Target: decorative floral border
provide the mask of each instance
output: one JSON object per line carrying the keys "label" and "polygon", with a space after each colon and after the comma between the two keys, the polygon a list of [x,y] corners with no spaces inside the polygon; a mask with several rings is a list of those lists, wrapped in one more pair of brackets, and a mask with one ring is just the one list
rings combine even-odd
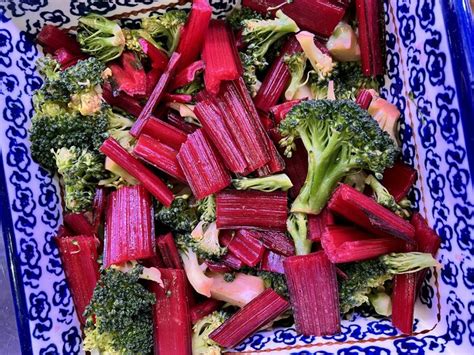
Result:
{"label": "decorative floral border", "polygon": [[[343,354],[366,352],[377,353],[424,351],[443,352],[448,344],[465,346],[474,345],[474,300],[466,304],[455,292],[459,285],[465,287],[462,291],[467,303],[474,287],[472,257],[474,251],[471,220],[473,215],[470,179],[454,81],[449,74],[451,63],[440,5],[431,0],[412,2],[408,0],[386,0],[386,24],[391,27],[387,34],[388,68],[383,93],[406,114],[410,125],[402,124],[403,154],[405,160],[419,168],[421,178],[410,194],[417,206],[428,218],[443,239],[441,258],[443,265],[439,280],[443,285],[441,290],[432,287],[437,278],[431,274],[421,291],[422,316],[418,317],[416,327],[418,336],[403,337],[385,320],[355,317],[358,323],[344,323],[342,335],[321,338],[297,336],[293,328],[257,333],[236,348],[244,353],[280,350],[286,352],[305,348],[301,354],[318,349],[318,354],[337,352]],[[125,8],[144,6],[157,10],[153,0],[126,0],[106,1],[72,0],[68,3],[51,0],[32,0],[23,2],[0,3],[0,40],[0,94],[4,99],[0,104],[6,126],[1,141],[7,191],[0,191],[4,195],[8,191],[12,221],[9,236],[11,260],[22,280],[15,288],[20,306],[18,312],[20,324],[26,325],[23,336],[31,333],[31,338],[22,342],[25,353],[76,353],[80,351],[79,329],[56,249],[50,241],[61,217],[58,202],[58,188],[53,179],[30,159],[26,130],[31,112],[30,94],[42,84],[35,72],[34,61],[39,54],[31,39],[46,21],[63,27],[81,14],[92,11],[120,16]],[[213,0],[215,15],[221,15],[235,5],[237,1]],[[432,318],[435,299],[438,310],[441,303],[448,314],[438,313],[436,320]],[[435,325],[421,323],[427,314]],[[140,9],[129,13],[138,16]],[[20,294],[24,294],[23,307]]]}

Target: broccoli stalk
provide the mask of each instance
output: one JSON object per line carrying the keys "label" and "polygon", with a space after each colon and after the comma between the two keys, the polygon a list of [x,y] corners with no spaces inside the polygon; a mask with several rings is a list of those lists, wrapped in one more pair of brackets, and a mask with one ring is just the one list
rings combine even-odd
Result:
{"label": "broccoli stalk", "polygon": [[97,183],[104,175],[103,159],[98,155],[86,150],[82,150],[75,147],[69,148],[61,148],[54,152],[58,172],[62,177],[64,185],[65,201],[66,209],[75,212],[87,211],[91,206],[94,199]]}
{"label": "broccoli stalk", "polygon": [[411,273],[416,272],[428,267],[437,266],[438,262],[433,257],[430,253],[408,252],[410,253],[394,253],[382,256],[376,259],[341,266],[343,270],[349,277],[341,281],[339,292],[341,312],[346,313],[357,307],[369,303],[369,295],[379,287],[382,287],[386,281],[391,280],[396,274]]}
{"label": "broccoli stalk", "polygon": [[369,297],[369,301],[371,305],[374,309],[377,314],[388,317],[392,315],[392,304],[390,294],[389,296],[381,286],[375,293],[371,293],[368,297]]}
{"label": "broccoli stalk", "polygon": [[85,350],[103,353],[139,353],[146,354],[152,351],[153,339],[152,306],[155,302],[155,296],[138,282],[143,270],[142,266],[137,265],[131,270],[125,273],[115,269],[108,269],[103,272],[94,291],[91,302],[84,313],[87,319],[84,330],[85,335],[84,344]]}
{"label": "broccoli stalk", "polygon": [[122,54],[125,46],[125,37],[123,31],[117,23],[97,14],[92,13],[79,19],[79,26],[77,34],[77,39],[80,45],[81,50],[94,56],[103,62],[107,62],[117,58]]}
{"label": "broccoli stalk", "polygon": [[206,355],[220,355],[223,349],[215,342],[209,338],[209,335],[226,321],[228,317],[228,314],[222,311],[214,311],[214,312],[199,320],[193,327],[192,346],[192,350],[193,354]]}
{"label": "broccoli stalk", "polygon": [[289,101],[290,100],[294,99],[297,91],[301,86],[305,85],[304,76],[306,65],[307,60],[305,54],[300,52],[301,53],[296,53],[290,56],[285,57],[284,61],[288,66],[291,76],[291,80],[289,85],[285,92],[285,99]]}
{"label": "broccoli stalk", "polygon": [[401,217],[407,219],[410,217],[410,212],[406,208],[410,207],[410,203],[409,200],[402,200],[400,205],[397,203],[395,199],[386,188],[382,185],[380,181],[376,179],[373,175],[369,175],[365,180],[365,183],[370,186],[375,196],[376,201],[383,206],[389,209]]}
{"label": "broccoli stalk", "polygon": [[287,230],[294,242],[297,255],[305,255],[310,253],[312,244],[311,240],[307,239],[307,218],[306,214],[302,213],[291,213],[288,218],[287,223]]}
{"label": "broccoli stalk", "polygon": [[311,32],[303,31],[296,35],[296,38],[300,44],[303,50],[305,55],[309,60],[319,80],[323,81],[328,78],[331,74],[335,66],[331,56],[329,54],[325,53],[315,44],[314,40],[314,36]]}
{"label": "broccoli stalk", "polygon": [[290,158],[295,147],[295,140],[300,138],[308,154],[308,172],[305,182],[291,208],[291,212],[300,212],[312,214],[319,214],[325,205],[338,182],[351,172],[363,169],[371,170],[377,175],[381,175],[386,167],[392,166],[398,153],[398,149],[387,133],[382,131],[376,122],[354,102],[346,100],[308,100],[295,105],[280,124],[279,128],[283,138],[280,142],[281,146],[286,148],[284,153]]}
{"label": "broccoli stalk", "polygon": [[289,177],[285,174],[278,174],[264,177],[252,178],[245,178],[233,179],[232,182],[234,186],[237,190],[245,190],[249,189],[262,191],[265,192],[271,192],[275,191],[279,189],[286,191],[292,187],[293,185]]}
{"label": "broccoli stalk", "polygon": [[184,269],[187,277],[190,283],[195,290],[197,292],[207,297],[211,297],[211,288],[213,284],[213,279],[205,275],[206,264],[199,264],[198,257],[191,246],[186,245],[181,241],[178,240],[178,245],[180,249],[180,255],[183,262]]}
{"label": "broccoli stalk", "polygon": [[158,40],[163,38],[166,42],[167,51],[170,56],[177,48],[182,30],[186,22],[187,16],[186,12],[179,10],[171,10],[160,16],[153,16],[142,19],[141,25],[142,29],[152,37]]}

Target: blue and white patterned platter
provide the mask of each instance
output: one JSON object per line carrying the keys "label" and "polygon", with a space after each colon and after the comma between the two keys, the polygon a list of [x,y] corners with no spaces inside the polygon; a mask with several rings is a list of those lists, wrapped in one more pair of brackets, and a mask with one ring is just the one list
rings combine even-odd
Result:
{"label": "blue and white patterned platter", "polygon": [[[293,328],[282,328],[257,333],[238,346],[235,351],[242,353],[321,354],[383,354],[474,353],[474,201],[472,183],[474,160],[473,58],[474,38],[468,0],[384,0],[387,52],[387,70],[382,93],[403,112],[401,134],[403,142],[403,159],[419,171],[419,180],[410,195],[416,206],[443,239],[439,257],[442,268],[429,273],[424,283],[415,313],[415,335],[408,337],[400,335],[388,319],[357,316],[342,322],[342,334],[329,337],[298,336]],[[78,16],[94,11],[103,14],[138,18],[142,10],[162,11],[170,3],[180,7],[190,7],[185,1],[121,0],[112,1],[94,0],[0,0],[0,147],[2,163],[0,167],[0,190],[3,232],[8,255],[23,354],[75,354],[81,352],[79,327],[56,248],[51,240],[62,219],[56,180],[31,160],[27,132],[32,111],[31,95],[42,83],[35,70],[35,60],[42,54],[32,39],[45,22],[65,27],[75,26]],[[216,16],[223,15],[241,1],[235,0],[211,0]]]}

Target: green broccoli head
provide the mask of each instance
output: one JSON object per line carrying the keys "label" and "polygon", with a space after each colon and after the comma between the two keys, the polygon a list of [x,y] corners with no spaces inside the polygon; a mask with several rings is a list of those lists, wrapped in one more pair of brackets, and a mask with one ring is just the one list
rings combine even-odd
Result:
{"label": "green broccoli head", "polygon": [[192,350],[193,354],[206,355],[217,355],[221,354],[223,349],[215,342],[208,337],[212,332],[223,324],[229,317],[227,313],[223,311],[215,311],[207,316],[199,320],[193,327],[192,346]]}
{"label": "green broccoli head", "polygon": [[171,10],[160,16],[151,16],[147,18],[143,18],[141,24],[142,29],[152,37],[158,40],[164,40],[166,44],[168,54],[173,53],[177,48],[182,30],[186,22],[187,16],[186,12],[182,10]]}
{"label": "green broccoli head", "polygon": [[211,223],[215,221],[216,219],[216,204],[215,197],[214,195],[210,195],[198,201],[197,202],[197,212],[199,216],[200,221],[203,221],[207,223]]}
{"label": "green broccoli head", "polygon": [[65,204],[67,210],[75,212],[87,211],[92,206],[98,181],[102,179],[106,174],[104,167],[103,157],[97,153],[93,153],[87,150],[82,150],[75,147],[69,148],[61,148],[54,152],[58,172],[61,176],[64,184]]}
{"label": "green broccoli head", "polygon": [[44,168],[54,172],[56,171],[56,163],[53,151],[63,148],[69,148],[74,146],[78,149],[84,149],[96,153],[103,142],[108,136],[107,132],[108,126],[108,115],[102,111],[89,116],[83,116],[78,112],[62,109],[54,115],[44,115],[38,113],[33,117],[30,131],[31,151],[33,159],[37,162]]}
{"label": "green broccoli head", "polygon": [[297,255],[305,255],[310,253],[312,244],[311,240],[307,239],[307,218],[306,214],[302,213],[295,212],[290,214],[287,220],[287,230],[294,242]]}
{"label": "green broccoli head", "polygon": [[286,298],[290,298],[289,297],[288,289],[286,279],[284,274],[280,274],[278,273],[260,270],[255,275],[263,279],[266,288],[271,288],[280,295]]}
{"label": "green broccoli head", "polygon": [[201,220],[188,237],[187,241],[187,245],[195,251],[199,258],[209,260],[215,260],[220,258],[226,253],[227,249],[220,246],[219,241],[219,230],[218,230],[215,222],[209,223]]}
{"label": "green broccoli head", "polygon": [[245,25],[245,21],[254,20],[252,21],[260,20],[264,20],[265,18],[263,15],[247,7],[243,7],[239,8],[236,8],[231,12],[227,18],[227,21],[234,30],[242,30]]}
{"label": "green broccoli head", "polygon": [[109,269],[103,272],[94,291],[92,299],[84,314],[87,319],[84,331],[85,335],[84,345],[85,350],[92,351],[106,352],[112,349],[115,353],[136,354],[147,354],[151,352],[153,347],[153,337],[152,306],[155,302],[155,296],[138,282],[143,268],[137,265],[130,271],[125,273],[114,269]]}
{"label": "green broccoli head", "polygon": [[107,62],[117,58],[122,54],[125,46],[125,37],[123,31],[117,23],[97,14],[91,13],[86,16],[79,18],[79,26],[77,34],[77,39],[80,44],[81,50],[94,56],[103,62]]}
{"label": "green broccoli head", "polygon": [[144,39],[153,45],[158,49],[166,52],[161,43],[154,40],[154,38],[146,31],[142,29],[122,29],[125,37],[125,45],[126,49],[136,52],[140,57],[144,55],[144,53],[139,41],[140,37]]}
{"label": "green broccoli head", "polygon": [[300,52],[294,54],[290,56],[285,56],[284,60],[287,65],[291,75],[291,80],[286,90],[285,95],[286,100],[292,100],[297,92],[298,88],[305,84],[305,71],[307,59],[304,53]]}
{"label": "green broccoli head", "polygon": [[386,168],[392,166],[399,152],[398,148],[388,134],[379,128],[377,123],[366,111],[361,109],[356,103],[348,100],[308,100],[295,105],[278,127],[283,137],[279,144],[285,148],[285,155],[291,156],[297,138],[301,139],[308,153],[308,163],[309,168],[305,182],[298,196],[292,206],[292,211],[314,214],[320,213],[338,182],[351,172],[363,169],[370,170],[380,177]]}
{"label": "green broccoli head", "polygon": [[190,195],[181,195],[176,197],[169,208],[163,206],[156,212],[155,217],[160,223],[170,228],[175,232],[180,233],[190,233],[194,228],[198,222],[196,211],[190,203]]}
{"label": "green broccoli head", "polygon": [[237,179],[233,179],[232,182],[234,186],[237,190],[245,190],[249,189],[261,191],[266,192],[272,192],[278,190],[288,191],[293,185],[289,177],[285,174],[277,174],[268,176],[255,178],[247,178],[245,177]]}

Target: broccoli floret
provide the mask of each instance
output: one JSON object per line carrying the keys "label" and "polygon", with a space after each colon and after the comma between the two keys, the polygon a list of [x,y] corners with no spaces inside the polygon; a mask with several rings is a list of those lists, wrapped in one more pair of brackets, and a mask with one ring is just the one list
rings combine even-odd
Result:
{"label": "broccoli floret", "polygon": [[163,39],[166,43],[167,50],[168,54],[174,53],[177,47],[179,42],[181,32],[186,22],[187,14],[182,10],[171,10],[160,16],[151,16],[147,18],[143,18],[141,24],[142,29],[152,37],[158,40]]}
{"label": "broccoli floret", "polygon": [[61,148],[69,148],[74,146],[78,149],[84,149],[96,154],[103,141],[108,137],[107,131],[108,127],[108,117],[107,113],[100,111],[93,115],[83,116],[76,112],[63,110],[55,116],[43,116],[37,113],[32,119],[32,124],[30,130],[31,151],[33,159],[37,162],[44,168],[54,172],[56,171],[56,164],[53,152]]}
{"label": "broccoli floret", "polygon": [[354,188],[360,192],[364,192],[366,185],[366,179],[368,175],[363,171],[358,171],[352,173],[348,175],[343,179],[343,183],[348,185]]}
{"label": "broccoli floret", "polygon": [[320,99],[328,97],[327,96],[328,83],[331,79],[334,83],[334,87],[336,99],[342,99],[355,100],[356,97],[359,90],[363,88],[368,89],[378,89],[378,84],[376,80],[370,77],[364,76],[359,62],[338,62],[335,66],[331,74],[324,79],[318,78],[320,77],[314,74],[310,76],[311,88],[314,99]]}
{"label": "broccoli floret", "polygon": [[142,29],[122,29],[125,37],[125,45],[126,49],[133,51],[140,55],[140,57],[144,55],[143,49],[139,42],[139,40],[141,37],[159,49],[166,52],[161,43],[157,42],[153,38],[149,33]]}
{"label": "broccoli floret", "polygon": [[131,150],[134,142],[135,142],[135,137],[131,136],[129,132],[134,122],[131,116],[113,111],[109,108],[107,111],[108,115],[108,134],[119,142],[121,146],[128,150]]}
{"label": "broccoli floret", "polygon": [[133,354],[147,354],[152,351],[153,339],[152,306],[155,302],[155,296],[138,282],[142,270],[142,266],[137,266],[130,271],[125,273],[114,269],[108,269],[103,272],[94,291],[92,299],[84,314],[87,319],[85,326],[85,339],[84,344],[85,350],[105,352],[112,350],[116,353]]}
{"label": "broccoli floret", "polygon": [[354,263],[343,265],[341,267],[348,277],[340,282],[339,292],[341,312],[345,314],[353,309],[369,302],[369,296],[373,290],[383,286],[385,282],[392,279],[394,275],[408,273],[416,272],[428,267],[437,266],[438,264],[431,254],[427,253],[409,252],[411,253],[394,253],[382,256],[376,259]]}
{"label": "broccoli floret", "polygon": [[244,26],[244,21],[251,20],[264,20],[266,17],[259,13],[247,7],[242,7],[240,8],[236,8],[227,16],[227,21],[234,30],[241,30]]}
{"label": "broccoli floret", "polygon": [[384,187],[380,181],[376,179],[373,175],[369,175],[365,180],[365,183],[370,186],[375,196],[376,201],[383,206],[389,209],[401,217],[406,219],[410,218],[410,211],[406,209],[406,205],[402,206],[396,202],[395,198],[391,195],[389,191]]}
{"label": "broccoli floret", "polygon": [[162,224],[170,228],[177,233],[190,233],[198,223],[198,220],[195,208],[190,205],[190,195],[184,194],[186,195],[176,196],[174,200],[169,208],[162,206],[155,215],[155,218]]}
{"label": "broccoli floret", "polygon": [[297,255],[305,255],[310,253],[312,244],[311,240],[307,239],[307,218],[306,214],[302,213],[291,213],[287,220],[287,230],[294,242]]}
{"label": "broccoli floret", "polygon": [[242,63],[244,68],[244,79],[248,87],[252,94],[256,94],[258,81],[256,75],[256,70],[263,70],[268,64],[265,56],[271,46],[281,38],[287,34],[299,31],[299,29],[295,22],[280,10],[277,10],[275,19],[262,19],[260,17],[242,20],[243,29],[242,33],[243,39],[247,45],[246,50],[240,54]]}
{"label": "broccoli floret", "polygon": [[219,241],[219,230],[218,230],[215,222],[209,223],[204,221],[200,221],[190,234],[179,234],[177,238],[177,245],[185,252],[190,248],[200,259],[211,260],[217,260],[226,253],[227,249],[220,246]]}
{"label": "broccoli floret", "polygon": [[294,99],[296,93],[299,87],[305,84],[305,75],[306,62],[307,60],[305,54],[300,52],[284,58],[284,61],[288,66],[291,76],[291,80],[289,85],[285,92],[285,96],[286,100],[290,100]]}
{"label": "broccoli floret", "polygon": [[302,48],[306,57],[308,58],[313,68],[313,72],[316,80],[318,81],[324,81],[329,78],[334,70],[335,64],[332,58],[329,54],[324,52],[318,47],[314,41],[314,36],[311,32],[303,31],[295,35]]}
{"label": "broccoli floret", "polygon": [[193,354],[198,355],[220,355],[223,349],[215,342],[209,338],[210,334],[227,320],[229,316],[226,312],[220,311],[214,311],[214,312],[198,321],[193,327],[192,346],[192,350]]}
{"label": "broccoli floret", "polygon": [[308,100],[295,105],[278,127],[283,138],[280,142],[281,146],[286,148],[285,154],[290,157],[295,146],[295,139],[300,138],[308,153],[308,173],[304,184],[292,206],[291,211],[315,214],[320,213],[338,182],[348,174],[355,171],[365,169],[373,171],[377,177],[381,175],[385,169],[393,165],[399,150],[387,133],[381,130],[377,123],[366,111],[362,109],[354,102],[347,100]]}
{"label": "broccoli floret", "polygon": [[197,202],[197,210],[199,217],[200,221],[203,221],[207,223],[211,223],[215,221],[216,219],[216,204],[215,197],[214,195],[210,195],[198,201]]}
{"label": "broccoli floret", "polygon": [[97,184],[104,176],[105,172],[104,170],[103,157],[87,150],[82,150],[75,147],[69,148],[61,148],[54,152],[57,169],[63,180],[65,205],[67,210],[75,212],[87,211],[91,207],[94,197]]}
{"label": "broccoli floret", "polygon": [[257,190],[265,192],[272,192],[280,189],[281,190],[286,191],[292,187],[293,185],[289,177],[285,174],[277,174],[269,176],[256,178],[245,178],[233,179],[232,182],[234,186],[237,190],[245,190],[250,189]]}
{"label": "broccoli floret", "polygon": [[103,62],[107,62],[117,58],[122,54],[125,46],[125,37],[121,28],[116,22],[109,20],[103,16],[91,13],[86,16],[79,18],[79,26],[77,34],[77,39],[80,44],[81,50],[94,56]]}
{"label": "broccoli floret", "polygon": [[285,275],[273,272],[259,270],[256,275],[260,277],[264,280],[265,287],[271,288],[280,295],[287,298],[289,297],[288,289],[286,280]]}

